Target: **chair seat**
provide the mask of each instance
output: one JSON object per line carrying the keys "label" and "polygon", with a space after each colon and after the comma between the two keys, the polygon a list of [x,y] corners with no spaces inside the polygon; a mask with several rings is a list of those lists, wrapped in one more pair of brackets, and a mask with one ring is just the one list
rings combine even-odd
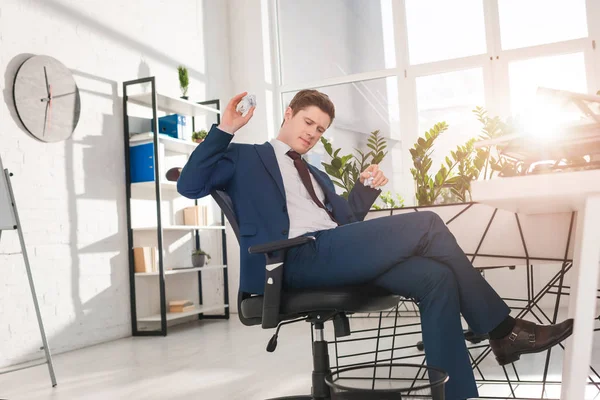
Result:
{"label": "chair seat", "polygon": [[[362,312],[376,312],[393,308],[401,301],[401,296],[394,295],[383,289],[371,286],[345,286],[338,288],[306,289],[289,291],[282,291],[280,310],[281,320],[296,318],[315,312],[323,312],[330,311],[351,313]],[[263,305],[263,295],[249,297],[241,302],[241,312],[244,318],[261,318]]]}

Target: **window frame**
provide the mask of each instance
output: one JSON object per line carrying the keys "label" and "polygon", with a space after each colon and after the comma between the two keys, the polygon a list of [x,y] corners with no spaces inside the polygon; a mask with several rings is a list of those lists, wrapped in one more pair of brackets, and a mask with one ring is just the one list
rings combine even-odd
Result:
{"label": "window frame", "polygon": [[401,175],[393,177],[395,191],[402,194],[406,201],[406,206],[414,204],[414,183],[410,170],[412,163],[409,150],[419,137],[416,80],[421,77],[471,68],[483,68],[485,107],[491,115],[498,115],[503,118],[511,116],[509,66],[511,62],[534,58],[580,52],[584,54],[587,87],[588,93],[595,94],[600,88],[600,40],[600,25],[592,21],[600,21],[600,1],[586,0],[588,37],[508,50],[501,49],[500,25],[498,0],[482,0],[487,52],[483,54],[422,64],[410,65],[408,57],[408,41],[405,0],[390,0],[392,4],[396,67],[324,79],[315,81],[282,83],[282,67],[279,55],[279,29],[281,22],[278,10],[278,0],[260,0],[269,2],[269,20],[271,40],[272,81],[273,109],[275,117],[272,122],[275,133],[279,128],[285,105],[282,101],[284,94],[306,88],[317,88],[396,76],[398,84],[398,100],[400,107],[400,117]]}

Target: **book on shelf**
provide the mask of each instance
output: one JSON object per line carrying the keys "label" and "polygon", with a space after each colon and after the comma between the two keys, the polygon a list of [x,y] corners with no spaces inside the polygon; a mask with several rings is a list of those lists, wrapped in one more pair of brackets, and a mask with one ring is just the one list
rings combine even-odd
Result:
{"label": "book on shelf", "polygon": [[204,205],[193,206],[184,208],[184,224],[192,226],[204,226],[208,225],[208,207]]}
{"label": "book on shelf", "polygon": [[150,273],[158,271],[158,247],[133,247],[134,259],[134,269],[136,273]]}
{"label": "book on shelf", "polygon": [[174,300],[169,302],[169,312],[173,313],[180,312],[184,312],[193,310],[195,307],[193,302],[189,300]]}

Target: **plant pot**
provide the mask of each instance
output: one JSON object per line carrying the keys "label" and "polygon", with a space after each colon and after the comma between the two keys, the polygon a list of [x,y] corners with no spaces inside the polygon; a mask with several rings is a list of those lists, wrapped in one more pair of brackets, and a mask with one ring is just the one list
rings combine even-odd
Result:
{"label": "plant pot", "polygon": [[192,257],[192,264],[194,268],[197,268],[202,267],[205,265],[206,261],[206,255],[203,254],[199,255],[193,254]]}
{"label": "plant pot", "polygon": [[188,100],[190,98],[187,96],[181,96],[182,99]]}
{"label": "plant pot", "polygon": [[196,143],[200,144],[201,143],[205,140],[203,139],[194,139],[193,141]]}

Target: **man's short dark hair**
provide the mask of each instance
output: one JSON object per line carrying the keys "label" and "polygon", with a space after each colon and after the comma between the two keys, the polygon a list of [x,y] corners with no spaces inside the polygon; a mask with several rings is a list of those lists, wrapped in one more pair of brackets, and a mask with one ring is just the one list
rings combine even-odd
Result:
{"label": "man's short dark hair", "polygon": [[292,110],[292,116],[295,116],[298,112],[311,106],[316,106],[330,117],[330,126],[335,117],[335,107],[328,95],[313,89],[305,89],[298,92],[290,102],[289,106]]}

